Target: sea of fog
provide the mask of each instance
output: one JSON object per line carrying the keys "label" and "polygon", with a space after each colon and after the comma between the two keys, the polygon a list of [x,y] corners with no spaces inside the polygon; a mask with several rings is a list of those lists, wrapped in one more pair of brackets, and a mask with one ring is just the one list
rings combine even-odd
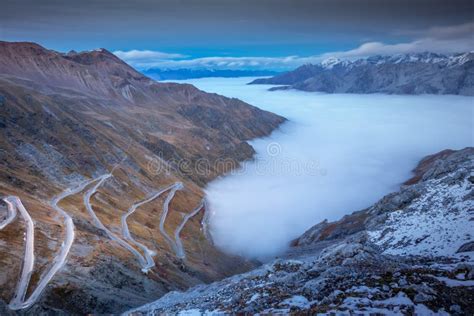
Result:
{"label": "sea of fog", "polygon": [[257,152],[255,161],[246,162],[241,170],[218,179],[209,184],[206,191],[212,213],[211,228],[216,244],[226,251],[250,257],[265,259],[284,251],[290,241],[315,224],[325,219],[336,220],[349,213],[368,207],[385,195],[395,190],[411,176],[411,171],[422,157],[447,148],[460,149],[474,144],[474,102],[472,97],[426,95],[422,96],[371,95],[337,94],[333,95],[295,91],[268,91],[269,85],[245,85],[254,78],[206,78],[185,81],[203,90],[241,99],[253,105],[286,117],[289,121],[269,137],[250,142]]}

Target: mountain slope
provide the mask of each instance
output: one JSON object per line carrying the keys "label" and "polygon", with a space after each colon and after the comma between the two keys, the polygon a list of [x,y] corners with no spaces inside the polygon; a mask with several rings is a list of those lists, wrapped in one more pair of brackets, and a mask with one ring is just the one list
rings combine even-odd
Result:
{"label": "mountain slope", "polygon": [[[58,207],[72,218],[74,238],[65,263],[53,277],[35,304],[27,312],[60,311],[71,313],[115,313],[158,297],[173,289],[184,289],[192,285],[215,280],[234,273],[247,270],[255,264],[223,253],[214,247],[206,229],[206,205],[181,228],[179,234],[186,256],[176,250],[175,233],[187,214],[191,213],[202,201],[204,184],[253,155],[253,148],[245,141],[268,134],[283,122],[283,118],[256,108],[241,101],[203,92],[190,85],[158,83],[144,76],[104,49],[88,52],[62,54],[31,43],[16,43],[0,42],[0,192],[3,197],[18,197],[34,221],[34,260],[32,277],[27,287],[26,298],[34,292],[63,250],[67,250],[70,227]],[[23,236],[25,222],[20,213],[10,222],[2,220],[11,213],[7,202],[0,201],[0,246],[0,314],[15,314],[6,304],[12,301],[22,269],[25,247]],[[137,243],[131,242],[123,231],[123,217],[133,205],[150,198],[127,218],[130,234]],[[155,264],[146,275],[139,258],[149,255],[144,249],[149,249]],[[167,189],[174,184],[177,191]],[[57,201],[54,196],[65,196]],[[173,236],[170,242],[165,236]]]}
{"label": "mountain slope", "polygon": [[250,272],[232,277],[209,285],[201,285],[184,292],[171,292],[159,300],[126,313],[134,315],[187,312],[216,314],[223,313],[305,314],[339,315],[368,314],[401,315],[433,315],[450,313],[454,315],[469,315],[473,314],[474,272],[474,255],[472,225],[474,214],[474,148],[467,148],[459,151],[446,151],[423,160],[415,173],[416,179],[410,184],[402,186],[399,191],[388,195],[368,209],[353,213],[334,223],[323,222],[311,228],[295,241],[289,252],[280,258]]}
{"label": "mountain slope", "polygon": [[276,87],[271,90],[278,90],[291,88],[306,91],[316,91],[330,93],[377,93],[400,94],[447,94],[474,95],[474,52],[447,56],[430,53],[400,55],[390,56],[378,56],[352,61],[333,59],[324,60],[321,64],[301,66],[295,70],[267,79],[256,79],[250,84],[266,84],[287,85],[283,87]]}

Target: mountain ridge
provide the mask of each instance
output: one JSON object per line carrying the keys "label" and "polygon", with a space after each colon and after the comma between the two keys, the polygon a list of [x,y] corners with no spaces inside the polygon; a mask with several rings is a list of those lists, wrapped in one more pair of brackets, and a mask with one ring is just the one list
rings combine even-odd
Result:
{"label": "mountain ridge", "polygon": [[[203,185],[253,156],[254,151],[246,140],[268,135],[286,119],[237,100],[203,92],[188,84],[158,83],[136,71],[106,50],[64,54],[49,50],[37,44],[0,42],[0,196],[0,214],[11,214],[12,207],[22,207],[32,217],[34,236],[34,255],[29,257],[28,268],[32,264],[31,281],[21,284],[29,296],[41,283],[48,270],[55,273],[33,305],[14,301],[24,260],[23,217],[17,217],[0,228],[0,263],[3,272],[0,281],[0,314],[11,315],[26,313],[117,313],[160,296],[173,289],[183,289],[250,269],[256,263],[219,251],[208,237],[207,222],[209,208],[206,204],[192,218],[188,217],[201,202],[204,196]],[[123,235],[123,218],[134,204],[142,206],[126,219],[128,235]],[[143,267],[143,257],[149,259],[150,252],[156,265]],[[56,272],[55,260],[65,260],[66,264]],[[151,202],[143,205],[138,203],[152,198]],[[174,236],[178,241],[170,240],[165,237]],[[23,306],[29,310],[12,310]],[[218,164],[223,159],[231,164]],[[131,235],[136,243],[128,242]],[[178,253],[175,244],[179,241]]]}
{"label": "mountain ridge", "polygon": [[402,54],[390,56],[375,56],[351,61],[334,58],[327,59],[318,64],[306,64],[292,71],[266,79],[256,79],[248,84],[273,84],[286,86],[273,88],[269,90],[279,90],[292,89],[330,93],[377,93],[400,94],[447,94],[474,95],[474,52],[469,52],[450,55],[444,55],[426,52],[417,54]]}

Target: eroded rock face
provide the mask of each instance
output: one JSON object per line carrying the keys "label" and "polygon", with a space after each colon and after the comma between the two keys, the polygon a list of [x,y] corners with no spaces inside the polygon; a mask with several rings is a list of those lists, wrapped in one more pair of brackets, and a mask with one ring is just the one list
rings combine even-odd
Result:
{"label": "eroded rock face", "polygon": [[[118,236],[122,235],[121,218],[134,203],[145,199],[171,184],[181,182],[182,187],[171,200],[163,231],[172,237],[184,217],[200,203],[204,195],[201,187],[225,171],[215,165],[220,158],[232,163],[230,168],[238,167],[241,161],[252,158],[254,151],[246,140],[267,135],[283,122],[283,118],[240,101],[201,91],[190,85],[156,82],[144,76],[106,50],[64,54],[50,50],[33,43],[16,43],[0,42],[0,197],[12,195],[19,197],[35,222],[35,267],[29,291],[34,289],[42,275],[54,262],[66,235],[63,218],[52,208],[51,201],[54,196],[85,181],[112,173],[91,197],[92,208],[107,229]],[[256,264],[223,253],[214,247],[203,227],[205,208],[186,223],[180,234],[187,258],[177,258],[175,251],[160,231],[160,221],[166,194],[140,207],[128,220],[131,235],[154,252],[155,266],[145,275],[133,254],[122,245],[110,239],[106,231],[97,225],[85,207],[84,195],[92,185],[58,203],[72,218],[75,228],[75,239],[67,258],[67,263],[53,278],[39,300],[28,312],[33,313],[60,311],[67,313],[116,313],[159,297],[171,290],[184,289],[203,282],[209,282],[249,270]],[[0,231],[0,314],[12,313],[5,304],[11,301],[20,274],[24,254],[23,221],[19,218]],[[0,221],[7,213],[7,205],[0,200]],[[197,169],[196,164],[203,161],[204,169]]]}
{"label": "eroded rock face", "polygon": [[128,313],[133,315],[168,313],[172,314],[185,311],[225,313],[263,313],[328,314],[335,313],[343,315],[364,314],[414,314],[423,315],[433,313],[460,315],[473,314],[474,280],[474,255],[472,251],[472,223],[474,207],[473,189],[474,157],[474,147],[461,150],[437,155],[427,164],[426,159],[419,164],[423,167],[418,182],[402,186],[400,191],[388,195],[368,209],[353,213],[334,223],[323,222],[314,226],[293,243],[293,247],[281,258],[258,269],[208,285],[196,287],[185,292],[173,292],[156,301]]}
{"label": "eroded rock face", "polygon": [[257,79],[251,84],[267,84],[286,85],[282,87],[275,87],[270,90],[293,89],[331,93],[378,93],[401,94],[447,94],[474,95],[474,53],[468,51],[467,53],[448,56],[430,53],[384,56],[374,56],[369,58],[352,61],[332,59],[325,61],[317,65],[304,65],[292,71],[267,79]]}

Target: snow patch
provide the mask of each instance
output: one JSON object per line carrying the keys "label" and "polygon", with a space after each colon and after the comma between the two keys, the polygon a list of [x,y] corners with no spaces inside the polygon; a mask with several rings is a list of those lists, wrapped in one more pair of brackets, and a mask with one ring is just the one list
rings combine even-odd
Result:
{"label": "snow patch", "polygon": [[444,283],[449,287],[457,287],[461,286],[470,287],[474,287],[474,280],[466,280],[464,281],[460,280],[456,280],[445,277],[435,277],[435,278]]}
{"label": "snow patch", "polygon": [[303,296],[299,295],[295,295],[285,300],[278,305],[283,306],[297,307],[301,309],[305,309],[310,307],[310,302]]}
{"label": "snow patch", "polygon": [[449,177],[456,176],[452,173],[440,179],[426,181],[426,191],[403,210],[400,210],[390,213],[388,219],[381,229],[368,232],[371,241],[384,248],[384,253],[398,255],[453,256],[462,245],[473,240],[472,220],[474,216],[474,202],[472,198],[472,184],[466,179],[458,185],[450,185],[442,182]]}

